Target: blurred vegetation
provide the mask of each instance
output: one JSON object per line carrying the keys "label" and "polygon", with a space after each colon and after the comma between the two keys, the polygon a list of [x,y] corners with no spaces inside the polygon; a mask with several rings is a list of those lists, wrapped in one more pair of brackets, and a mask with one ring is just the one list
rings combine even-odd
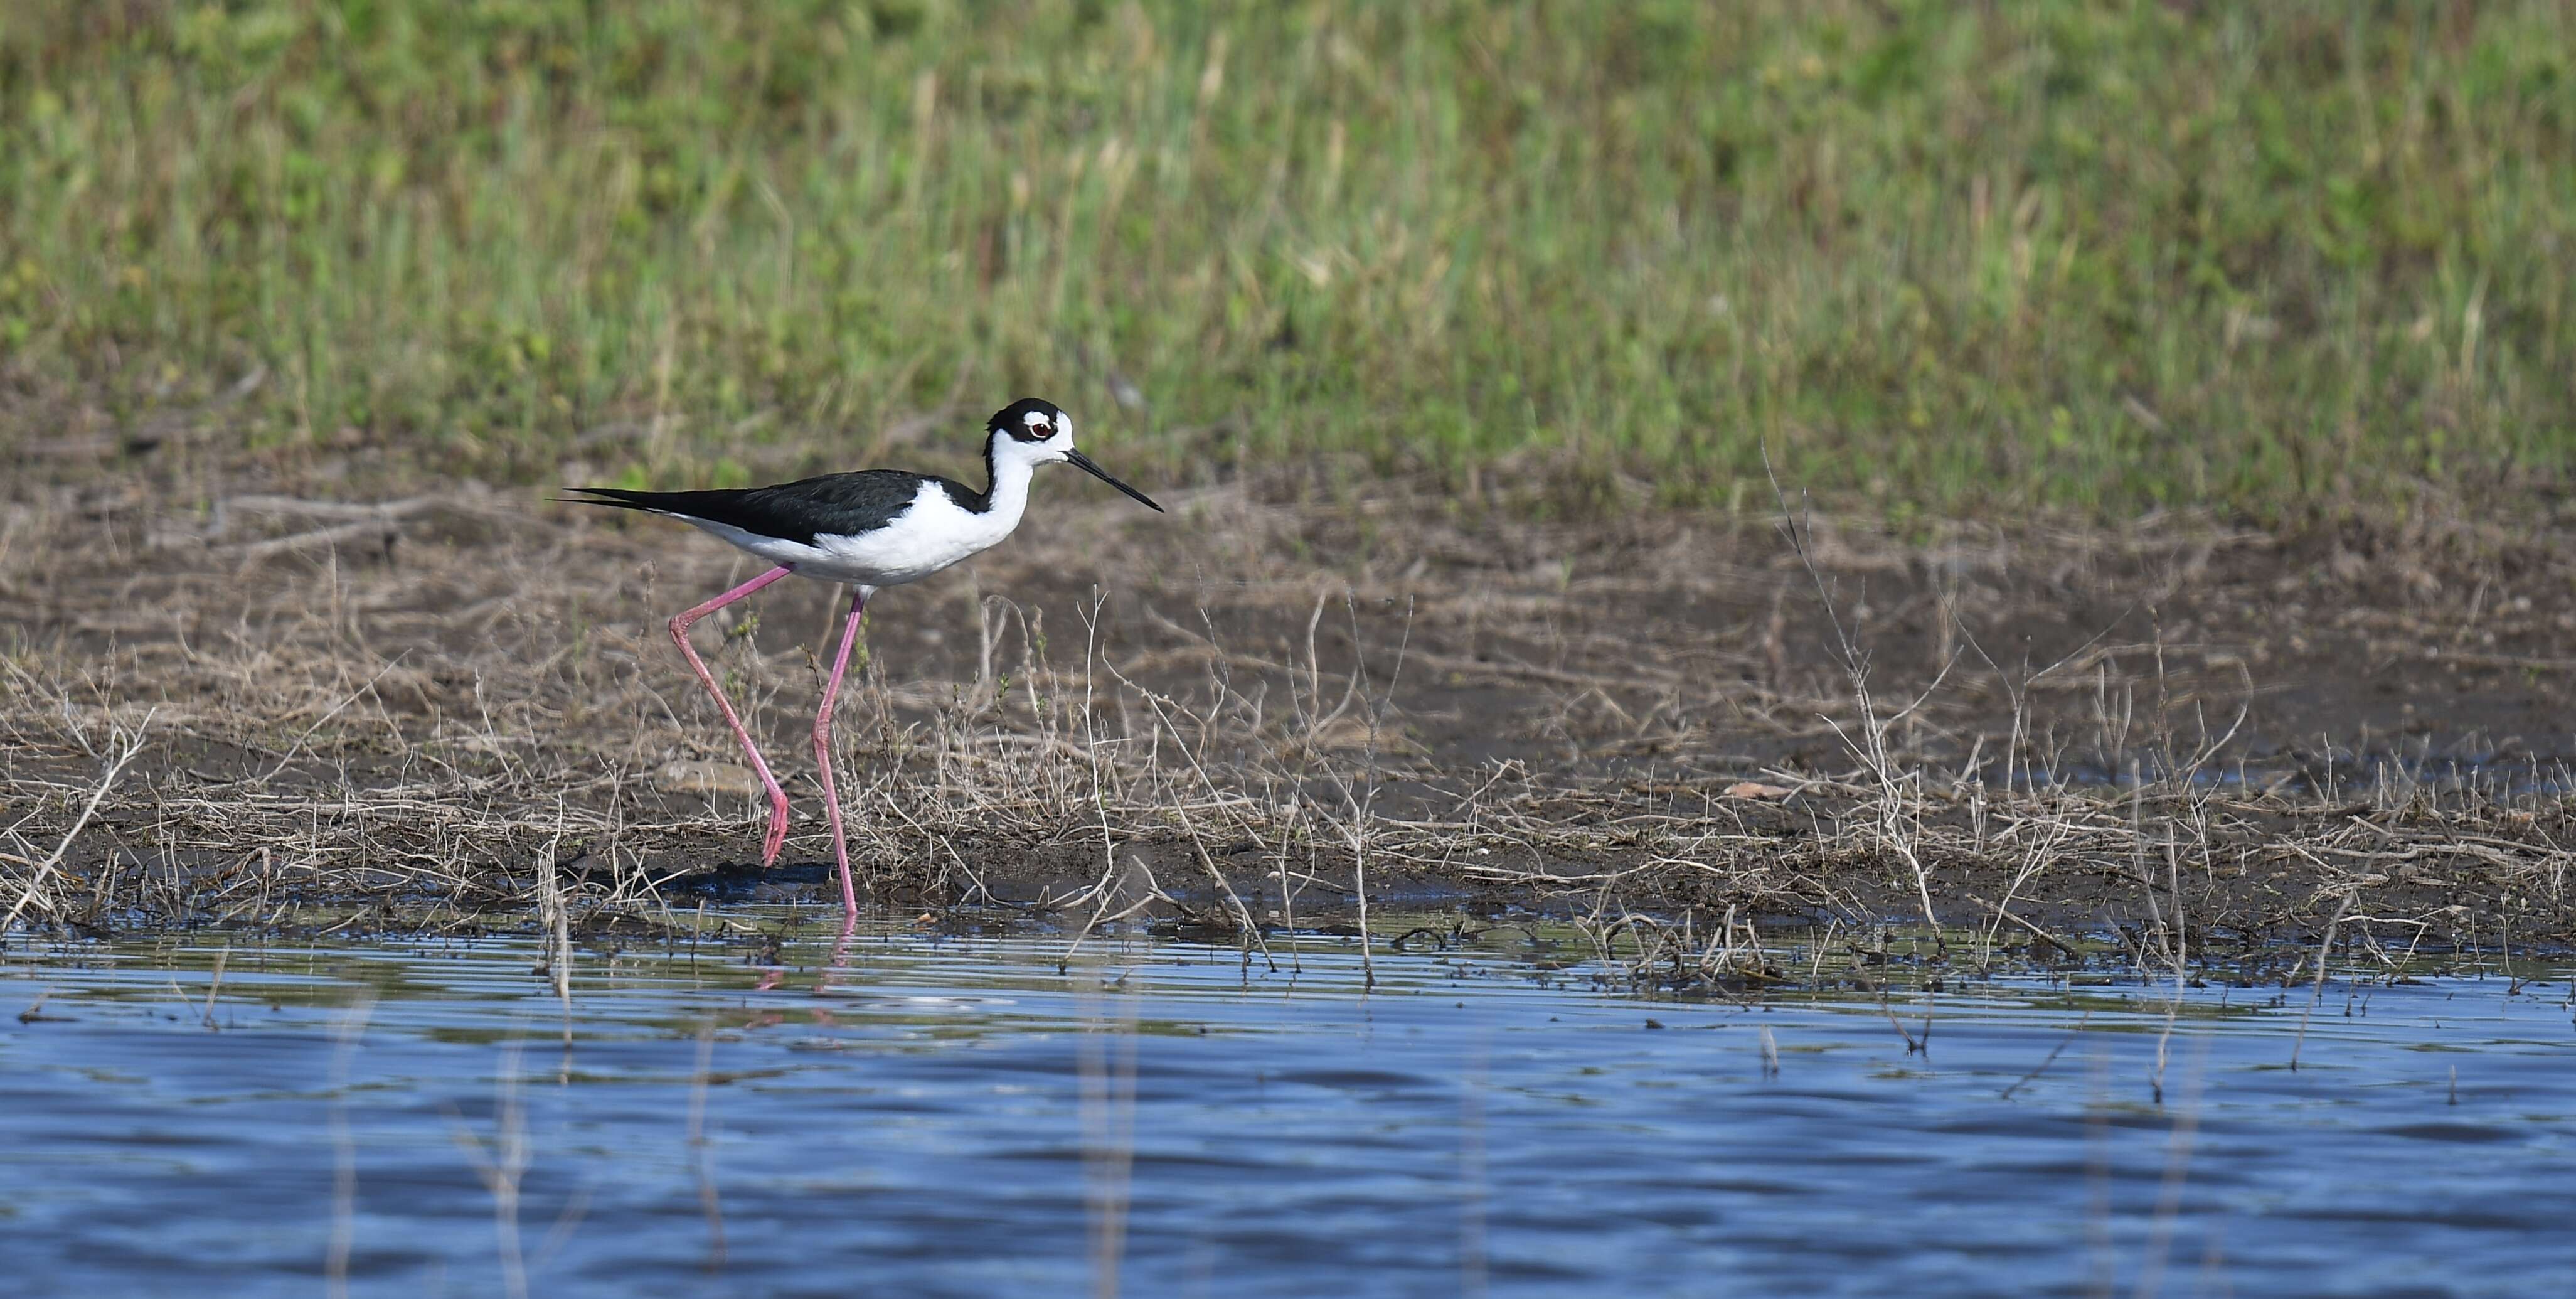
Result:
{"label": "blurred vegetation", "polygon": [[1124,472],[1163,483],[1310,457],[1495,482],[1544,469],[1556,501],[1632,499],[1615,476],[1650,479],[1665,502],[1760,505],[1763,444],[1787,481],[1871,499],[1893,514],[2049,506],[2109,514],[2194,501],[2265,520],[2375,508],[2428,483],[2474,494],[2563,479],[2576,446],[2576,18],[2561,0],[2278,4],[1922,2],[1307,3],[606,0],[112,0],[0,10],[0,451],[87,407],[119,421],[210,402],[260,366],[266,381],[223,413],[224,438],[278,457],[367,444],[412,467],[549,480],[569,455],[668,486],[907,455],[875,430],[954,400],[941,449],[1013,394],[1056,395]]}

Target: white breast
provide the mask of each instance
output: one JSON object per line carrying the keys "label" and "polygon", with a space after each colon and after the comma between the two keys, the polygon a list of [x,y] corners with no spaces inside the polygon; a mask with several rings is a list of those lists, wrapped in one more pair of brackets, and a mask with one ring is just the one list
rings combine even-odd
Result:
{"label": "white breast", "polygon": [[936,481],[924,481],[911,505],[880,528],[857,535],[818,534],[813,545],[757,535],[732,526],[696,518],[685,520],[744,550],[774,563],[793,565],[802,576],[875,588],[916,582],[992,546],[1008,536],[1020,518],[1018,510],[1004,511],[1002,501],[982,514],[963,509]]}

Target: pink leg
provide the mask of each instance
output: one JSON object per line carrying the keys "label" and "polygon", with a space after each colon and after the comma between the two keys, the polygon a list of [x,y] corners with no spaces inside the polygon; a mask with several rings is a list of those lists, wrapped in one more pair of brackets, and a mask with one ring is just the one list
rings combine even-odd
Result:
{"label": "pink leg", "polygon": [[854,588],[846,623],[822,697],[813,730],[814,745],[823,786],[845,908],[845,933],[856,924],[856,899],[843,824],[842,810],[837,796],[830,742],[831,723],[838,692],[861,624],[866,597],[863,589]]}
{"label": "pink leg", "polygon": [[744,598],[789,575],[793,569],[783,564],[675,617],[669,623],[670,634],[707,692],[714,698],[727,725],[740,742],[770,799],[771,816],[762,856],[763,867],[773,865],[782,848],[787,829],[789,806],[785,795],[750,736],[690,642],[688,630],[698,620],[720,608]]}

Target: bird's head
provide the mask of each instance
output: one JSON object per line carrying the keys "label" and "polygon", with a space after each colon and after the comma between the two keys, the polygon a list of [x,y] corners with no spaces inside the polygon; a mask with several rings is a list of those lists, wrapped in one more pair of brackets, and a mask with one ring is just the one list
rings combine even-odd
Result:
{"label": "bird's head", "polygon": [[994,414],[988,425],[987,456],[997,474],[1002,466],[1015,463],[1033,466],[1061,462],[1073,464],[1143,504],[1161,513],[1162,507],[1147,496],[1111,476],[1074,447],[1072,418],[1051,402],[1037,398],[1021,398]]}

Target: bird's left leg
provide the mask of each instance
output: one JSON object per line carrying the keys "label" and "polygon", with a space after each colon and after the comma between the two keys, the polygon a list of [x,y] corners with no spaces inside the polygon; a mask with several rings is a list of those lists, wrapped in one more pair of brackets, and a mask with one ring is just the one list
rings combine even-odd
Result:
{"label": "bird's left leg", "polygon": [[672,618],[667,625],[670,635],[748,757],[770,803],[770,818],[763,848],[762,865],[773,865],[783,846],[788,826],[789,808],[787,799],[757,746],[688,637],[694,622],[791,574],[792,566],[780,565]]}

